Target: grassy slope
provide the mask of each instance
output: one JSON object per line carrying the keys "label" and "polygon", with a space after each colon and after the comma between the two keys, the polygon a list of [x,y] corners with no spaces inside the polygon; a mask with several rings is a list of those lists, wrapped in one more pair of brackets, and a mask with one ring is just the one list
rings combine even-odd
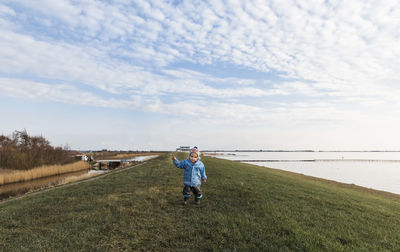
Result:
{"label": "grassy slope", "polygon": [[173,166],[169,156],[163,156],[144,165],[97,180],[61,188],[0,205],[0,250],[36,251],[41,250],[119,250],[195,250],[268,250],[273,251],[296,250],[306,251],[337,250],[346,250],[389,251],[400,250],[400,198],[396,196],[376,195],[368,191],[313,179],[291,173],[206,157],[202,159],[205,164],[209,181],[203,186],[204,198],[200,206],[193,205],[181,206],[181,187],[182,171]]}

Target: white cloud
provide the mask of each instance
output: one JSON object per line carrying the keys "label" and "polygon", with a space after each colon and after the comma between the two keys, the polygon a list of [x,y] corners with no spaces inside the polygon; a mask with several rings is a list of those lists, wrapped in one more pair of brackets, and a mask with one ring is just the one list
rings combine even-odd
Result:
{"label": "white cloud", "polygon": [[[3,32],[0,36],[0,47],[5,49],[0,52],[0,66],[3,71],[16,74],[28,73],[40,78],[52,79],[60,81],[86,84],[113,94],[128,92],[136,93],[140,92],[145,95],[160,95],[168,93],[188,94],[198,96],[208,96],[225,98],[249,96],[266,96],[278,93],[273,90],[269,91],[256,88],[215,88],[204,83],[219,83],[224,82],[235,84],[251,83],[252,81],[247,79],[231,78],[226,79],[218,78],[190,70],[165,70],[164,72],[172,76],[172,79],[158,75],[137,67],[127,65],[127,64],[108,59],[104,52],[86,47],[80,47],[62,43],[54,44],[50,42],[36,40],[32,37],[11,32]],[[197,92],[192,92],[193,88]]]}
{"label": "white cloud", "polygon": [[16,12],[12,9],[2,4],[0,4],[0,16],[8,16],[6,15],[15,16],[16,14]]}
{"label": "white cloud", "polygon": [[1,93],[5,93],[10,96],[29,100],[44,101],[54,101],[73,104],[77,104],[91,106],[115,108],[124,108],[135,109],[140,106],[140,100],[133,96],[132,95],[133,100],[122,100],[109,97],[104,98],[97,96],[90,92],[85,92],[67,84],[51,84],[7,78],[0,78],[0,89]]}
{"label": "white cloud", "polygon": [[37,11],[43,15],[48,16],[59,19],[69,24],[76,25],[77,23],[80,12],[78,8],[72,4],[69,0],[61,0],[57,1],[47,0],[22,0],[17,3],[24,5],[29,8]]}
{"label": "white cloud", "polygon": [[[110,2],[98,1],[36,0],[32,1],[20,1],[10,4],[0,4],[0,75],[13,77],[1,79],[2,95],[23,96],[39,99],[50,93],[59,101],[76,103],[79,99],[67,98],[63,93],[75,95],[86,89],[85,94],[97,106],[140,109],[160,113],[195,116],[187,107],[193,108],[199,116],[206,119],[217,118],[239,122],[244,121],[261,124],[271,120],[281,123],[290,121],[303,122],[349,121],[359,115],[364,121],[368,110],[373,116],[380,115],[387,117],[400,108],[398,87],[400,66],[400,4],[394,1],[347,1],[337,2],[317,0],[309,1],[202,1],[198,2],[184,1],[177,2],[165,1],[120,1]],[[264,81],[261,77],[221,77],[194,69],[199,65],[219,66],[223,64],[270,74]],[[193,70],[185,69],[183,62],[190,62]],[[110,98],[99,98],[97,91]],[[21,14],[24,18],[14,19]]]}
{"label": "white cloud", "polygon": [[[50,9],[55,10],[66,7],[64,13],[81,24],[94,24],[90,31],[102,29],[98,38],[106,41],[112,38],[120,37],[117,47],[124,46],[124,40],[134,38],[131,57],[157,63],[161,66],[180,59],[188,58],[193,61],[207,63],[223,60],[233,62],[264,71],[272,69],[288,73],[297,78],[317,81],[324,76],[330,76],[334,79],[344,75],[335,67],[337,63],[352,69],[347,71],[346,78],[356,75],[359,68],[364,68],[364,58],[369,62],[371,58],[375,58],[376,66],[380,65],[382,55],[371,54],[370,51],[383,46],[395,49],[390,59],[395,59],[398,54],[396,43],[389,43],[395,38],[398,13],[390,11],[396,7],[393,3],[377,4],[378,11],[376,15],[374,2],[350,2],[335,4],[320,1],[295,3],[290,1],[269,2],[251,1],[241,4],[231,2],[222,7],[217,0],[209,4],[201,3],[202,7],[186,3],[174,7],[170,4],[136,1],[137,7],[126,5],[113,6],[96,2],[73,5],[66,1],[55,4],[49,4]],[[32,8],[45,5],[25,3]],[[381,23],[374,21],[378,14],[379,20],[388,20]],[[44,14],[50,14],[43,8],[39,9]],[[85,14],[76,16],[82,9]],[[318,73],[322,76],[316,76],[311,73]]]}

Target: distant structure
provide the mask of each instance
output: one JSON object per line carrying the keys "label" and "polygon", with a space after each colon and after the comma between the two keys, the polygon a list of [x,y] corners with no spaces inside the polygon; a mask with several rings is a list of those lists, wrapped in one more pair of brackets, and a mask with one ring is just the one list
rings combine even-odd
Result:
{"label": "distant structure", "polygon": [[190,146],[181,146],[177,148],[176,147],[176,151],[186,152],[190,151]]}

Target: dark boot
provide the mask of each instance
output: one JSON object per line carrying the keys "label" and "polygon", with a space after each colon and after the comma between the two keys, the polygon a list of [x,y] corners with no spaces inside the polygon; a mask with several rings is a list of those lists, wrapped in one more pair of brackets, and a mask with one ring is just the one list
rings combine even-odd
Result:
{"label": "dark boot", "polygon": [[184,206],[187,205],[188,199],[188,197],[184,197],[182,205],[183,203]]}
{"label": "dark boot", "polygon": [[200,204],[200,198],[195,198],[195,204],[198,205]]}

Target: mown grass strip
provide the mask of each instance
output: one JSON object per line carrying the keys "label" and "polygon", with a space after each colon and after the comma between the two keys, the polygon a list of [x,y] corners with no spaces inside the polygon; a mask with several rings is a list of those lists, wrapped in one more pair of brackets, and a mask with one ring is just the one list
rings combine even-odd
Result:
{"label": "mown grass strip", "polygon": [[[181,206],[182,171],[174,167],[170,159],[171,155],[165,155],[136,168],[91,181],[27,197],[21,200],[8,202],[0,206],[0,250],[37,251],[103,250],[184,251],[212,250],[241,251],[255,250],[272,251],[340,251],[353,250],[376,251],[395,251],[400,249],[400,199],[395,195],[373,194],[369,191],[281,171],[207,157],[201,157],[206,166],[208,181],[203,187],[204,197],[199,207],[193,204]],[[178,158],[185,158],[183,153]]]}

